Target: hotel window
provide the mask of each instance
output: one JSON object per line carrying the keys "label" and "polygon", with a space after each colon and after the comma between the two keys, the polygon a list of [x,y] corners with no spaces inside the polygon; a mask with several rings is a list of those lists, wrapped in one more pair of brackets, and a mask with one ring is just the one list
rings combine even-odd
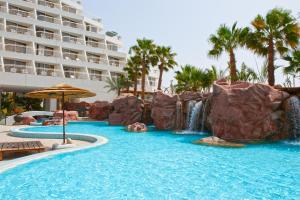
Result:
{"label": "hotel window", "polygon": [[149,85],[151,86],[155,86],[156,84],[156,79],[152,77],[149,77]]}

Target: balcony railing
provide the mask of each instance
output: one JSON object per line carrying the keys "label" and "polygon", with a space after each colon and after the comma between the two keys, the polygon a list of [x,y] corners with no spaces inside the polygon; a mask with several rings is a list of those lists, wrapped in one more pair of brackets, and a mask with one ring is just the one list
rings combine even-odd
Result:
{"label": "balcony railing", "polygon": [[60,40],[60,35],[55,33],[52,33],[44,31],[36,31],[36,36],[42,38],[52,40],[56,40],[60,41],[61,39]]}
{"label": "balcony railing", "polygon": [[86,31],[91,32],[98,33],[98,28],[95,26],[89,25],[85,25],[86,29]]}
{"label": "balcony railing", "polygon": [[34,72],[33,68],[32,67],[32,66],[23,65],[13,64],[4,64],[5,73],[6,72],[14,73],[27,74],[33,74]]}
{"label": "balcony railing", "polygon": [[7,12],[7,10],[5,6],[4,5],[0,5],[0,12]]}
{"label": "balcony railing", "polygon": [[65,76],[66,78],[79,79],[88,79],[88,77],[87,73],[75,71],[73,70],[64,70]]}
{"label": "balcony railing", "polygon": [[67,42],[75,44],[79,44],[84,45],[84,40],[81,38],[74,37],[70,36],[64,36],[62,37],[64,42]]}
{"label": "balcony railing", "polygon": [[36,67],[37,76],[38,75],[45,76],[60,77],[61,75],[61,71],[59,70],[53,69],[49,69],[41,67]]}
{"label": "balcony railing", "polygon": [[60,8],[60,4],[49,1],[42,0],[38,0],[38,5],[40,5],[51,8],[58,8],[59,9]]}
{"label": "balcony railing", "polygon": [[81,14],[81,12],[75,8],[71,7],[67,5],[63,5],[62,8],[63,11],[74,14]]}
{"label": "balcony railing", "polygon": [[94,56],[87,56],[87,58],[88,62],[92,63],[101,64],[107,64],[107,60],[104,59],[100,57]]}
{"label": "balcony railing", "polygon": [[26,11],[13,8],[10,8],[9,11],[10,14],[22,17],[30,18],[34,18],[34,13],[30,12],[31,11]]}
{"label": "balcony railing", "polygon": [[106,75],[101,74],[97,74],[89,72],[90,76],[90,79],[96,81],[105,81],[107,77],[108,79],[108,76]]}
{"label": "balcony railing", "polygon": [[8,32],[20,34],[27,35],[34,35],[33,32],[34,31],[29,28],[22,27],[14,25],[8,25],[6,26],[7,32]]}
{"label": "balcony railing", "polygon": [[8,51],[19,53],[28,54],[33,54],[33,50],[32,47],[22,45],[12,44],[5,44],[5,50]]}
{"label": "balcony railing", "polygon": [[2,23],[0,23],[0,30],[4,30],[4,24]]}
{"label": "balcony railing", "polygon": [[118,45],[112,44],[107,44],[107,49],[113,51],[118,51]]}
{"label": "balcony railing", "polygon": [[122,61],[110,60],[109,63],[110,66],[119,67],[125,67],[126,63]]}
{"label": "balcony railing", "polygon": [[38,15],[37,18],[38,20],[48,22],[50,23],[61,24],[61,23],[60,19],[59,19],[52,17],[44,15]]}
{"label": "balcony railing", "polygon": [[79,23],[68,21],[63,21],[63,25],[66,26],[73,28],[76,28],[83,29],[83,25]]}
{"label": "balcony railing", "polygon": [[35,1],[33,0],[22,0],[25,2],[31,3],[35,3]]}
{"label": "balcony railing", "polygon": [[59,51],[52,50],[46,49],[36,49],[36,55],[40,56],[53,57],[60,57],[61,55]]}
{"label": "balcony railing", "polygon": [[85,60],[83,55],[75,53],[67,52],[63,52],[63,58],[66,60],[80,61],[84,61]]}
{"label": "balcony railing", "polygon": [[105,49],[105,47],[106,47],[104,43],[96,42],[98,41],[94,41],[88,40],[90,41],[86,41],[86,45],[89,46],[97,48],[101,48]]}

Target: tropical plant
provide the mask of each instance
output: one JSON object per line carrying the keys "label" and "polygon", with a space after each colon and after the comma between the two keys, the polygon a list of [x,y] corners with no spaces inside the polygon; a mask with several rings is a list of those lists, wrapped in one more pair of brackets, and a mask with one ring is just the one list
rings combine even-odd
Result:
{"label": "tropical plant", "polygon": [[251,23],[254,29],[254,30],[249,32],[247,39],[247,47],[252,50],[257,54],[267,57],[268,61],[267,63],[268,65],[268,81],[269,85],[274,86],[275,82],[275,74],[274,76],[275,68],[275,63],[274,65],[276,51],[281,55],[283,55],[288,52],[289,48],[295,48],[298,46],[300,34],[300,28],[295,18],[291,15],[290,11],[278,8],[275,8],[268,12],[265,17],[258,15]]}
{"label": "tropical plant", "polygon": [[3,93],[1,93],[1,104],[0,104],[1,106],[0,111],[1,115],[5,117],[6,116],[12,115],[15,107],[15,102],[13,93],[5,92]]}
{"label": "tropical plant", "polygon": [[134,54],[132,55],[135,56],[139,57],[141,64],[142,70],[141,68],[142,87],[142,91],[141,98],[144,99],[145,97],[145,83],[146,75],[148,74],[150,67],[154,67],[157,64],[158,60],[156,55],[155,48],[156,47],[152,40],[147,39],[143,38],[145,39],[137,39],[137,44],[131,47],[129,51],[130,54]]}
{"label": "tropical plant", "polygon": [[108,92],[115,91],[119,97],[120,93],[121,94],[122,89],[126,89],[128,90],[131,85],[131,83],[129,79],[125,76],[124,75],[120,75],[120,76],[109,78],[106,79],[107,86],[106,84],[104,87],[104,88],[108,88]]}
{"label": "tropical plant", "polygon": [[173,67],[177,65],[176,60],[175,62],[175,57],[177,54],[172,52],[172,51],[171,47],[159,46],[157,46],[156,50],[156,54],[158,58],[158,59],[159,77],[157,90],[161,90],[161,86],[162,82],[163,72],[173,68]]}
{"label": "tropical plant", "polygon": [[288,76],[292,76],[293,80],[293,86],[295,86],[295,79],[298,77],[300,77],[300,51],[298,50],[295,51],[291,54],[293,55],[288,55],[283,58],[290,63],[289,64],[289,65],[283,68],[283,72]]}
{"label": "tropical plant", "polygon": [[237,71],[237,74],[238,80],[242,81],[253,82],[257,81],[258,80],[258,76],[254,70],[250,68],[244,63],[242,63],[241,68],[241,69]]}
{"label": "tropical plant", "polygon": [[175,72],[176,74],[175,78],[177,81],[176,90],[177,94],[183,91],[194,91],[192,92],[209,90],[209,89],[213,83],[214,79],[214,74],[212,70],[207,70],[209,69],[203,70],[199,69],[194,66],[190,65],[184,65],[186,66],[181,66],[181,71],[177,71]]}
{"label": "tropical plant", "polygon": [[228,68],[227,68],[224,70],[218,70],[217,67],[216,68],[213,64],[211,67],[211,72],[212,70],[214,80],[227,79],[227,74]]}
{"label": "tropical plant", "polygon": [[141,74],[141,64],[140,57],[136,56],[132,56],[134,57],[130,57],[127,61],[127,65],[124,69],[124,71],[126,71],[128,75],[129,80],[132,81],[134,89],[134,94],[136,97],[137,93],[137,88],[139,78],[140,80]]}
{"label": "tropical plant", "polygon": [[213,45],[212,49],[210,50],[208,54],[209,56],[218,58],[223,52],[227,52],[229,55],[230,59],[229,63],[230,69],[230,78],[232,82],[233,82],[237,80],[236,67],[236,62],[234,50],[239,47],[243,46],[245,43],[249,30],[248,28],[237,28],[237,22],[235,22],[231,28],[227,26],[224,24],[219,27],[216,34],[212,34],[209,38],[209,42]]}

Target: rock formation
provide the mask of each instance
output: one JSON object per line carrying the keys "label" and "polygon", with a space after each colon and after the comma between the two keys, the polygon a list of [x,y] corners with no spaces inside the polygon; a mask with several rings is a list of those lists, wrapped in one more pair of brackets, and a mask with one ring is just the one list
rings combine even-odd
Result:
{"label": "rock formation", "polygon": [[129,94],[125,94],[127,95],[122,95],[115,99],[112,103],[113,113],[109,114],[109,118],[108,120],[111,125],[128,125],[132,124],[136,122],[140,122],[142,118],[143,108],[143,101],[134,96]]}
{"label": "rock formation", "polygon": [[109,118],[109,114],[110,114],[112,109],[112,105],[109,102],[105,101],[97,101],[91,105],[89,109],[89,116],[91,119],[98,120],[105,120]]}
{"label": "rock formation", "polygon": [[142,123],[137,122],[133,124],[127,126],[127,131],[132,132],[146,132],[148,130],[146,125]]}
{"label": "rock formation", "polygon": [[[284,113],[281,107],[282,102],[289,97],[288,93],[277,90],[267,85],[261,84],[252,84],[244,82],[240,82],[232,85],[224,84],[226,83],[218,84],[214,84],[210,110],[209,119],[214,135],[222,139],[238,141],[253,141],[271,139],[283,134],[283,119]],[[284,135],[279,138],[285,137]]]}
{"label": "rock formation", "polygon": [[159,91],[160,92],[155,93],[153,98],[152,105],[152,109],[151,116],[157,129],[166,130],[172,130],[176,128],[176,104],[178,100],[178,96],[170,96]]}

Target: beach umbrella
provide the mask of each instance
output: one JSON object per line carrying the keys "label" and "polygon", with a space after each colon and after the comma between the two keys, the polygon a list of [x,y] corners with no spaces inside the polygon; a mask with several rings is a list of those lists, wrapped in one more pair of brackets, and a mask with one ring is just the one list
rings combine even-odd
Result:
{"label": "beach umbrella", "polygon": [[54,98],[63,100],[62,101],[63,119],[63,144],[65,144],[66,135],[65,132],[65,99],[78,98],[84,98],[96,96],[96,94],[88,90],[83,89],[79,88],[73,87],[69,85],[62,83],[49,88],[47,88],[40,90],[30,92],[25,95],[25,96],[30,98],[49,99]]}

